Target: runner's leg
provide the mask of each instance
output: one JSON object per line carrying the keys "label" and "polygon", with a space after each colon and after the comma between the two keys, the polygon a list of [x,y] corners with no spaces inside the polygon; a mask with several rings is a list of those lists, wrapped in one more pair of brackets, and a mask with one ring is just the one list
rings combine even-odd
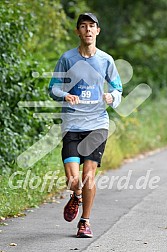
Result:
{"label": "runner's leg", "polygon": [[95,195],[96,191],[95,180],[95,175],[97,167],[97,162],[90,160],[85,160],[84,162],[83,169],[82,180],[83,184],[82,193],[83,200],[82,198],[83,204],[83,210],[82,217],[85,218],[89,218],[91,211]]}

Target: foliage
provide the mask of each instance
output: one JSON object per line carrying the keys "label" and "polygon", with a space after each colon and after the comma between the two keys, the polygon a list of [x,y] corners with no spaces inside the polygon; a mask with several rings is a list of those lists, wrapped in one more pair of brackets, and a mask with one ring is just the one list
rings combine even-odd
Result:
{"label": "foliage", "polygon": [[120,118],[116,113],[112,113],[111,117],[114,121],[116,125],[116,132],[108,139],[106,148],[103,159],[103,169],[109,169],[118,167],[123,160],[131,158],[139,154],[144,153],[149,150],[153,150],[167,145],[167,136],[165,124],[166,124],[167,116],[166,110],[167,104],[166,100],[161,94],[161,98],[154,101],[148,100],[137,110],[127,117]]}
{"label": "foliage", "polygon": [[[1,130],[1,143],[0,147],[1,153],[1,162],[0,167],[6,168],[22,148],[23,150],[28,143],[33,141],[29,138],[40,131],[43,127],[42,123],[34,121],[27,109],[20,110],[17,105],[20,100],[38,98],[40,97],[40,93],[36,83],[32,80],[31,73],[33,68],[38,68],[38,62],[32,60],[31,56],[25,48],[25,41],[30,38],[31,35],[29,31],[31,26],[33,25],[32,18],[30,14],[24,12],[19,7],[14,9],[6,8],[7,0],[1,7],[0,12],[2,17],[0,30],[1,34],[0,41],[1,39],[1,66],[0,89],[1,97],[3,97],[1,104],[0,116]],[[27,135],[29,135],[28,139]]]}
{"label": "foliage", "polygon": [[50,61],[54,63],[55,65],[55,61],[57,61],[61,54],[65,51],[70,40],[70,37],[68,32],[70,28],[70,23],[67,17],[59,0],[55,1],[46,0],[42,0],[38,1],[36,0],[32,2],[27,1],[23,1],[26,2],[26,11],[30,12],[35,22],[35,27],[34,25],[35,30],[32,35],[33,36],[31,40],[27,45],[28,50],[30,50],[33,54],[34,59],[36,58],[41,61],[43,65],[45,65],[48,69]]}
{"label": "foliage", "polygon": [[[12,1],[12,2],[6,0],[1,4],[0,13],[2,18],[0,30],[1,34],[0,38],[1,42],[1,70],[2,74],[0,78],[0,90],[2,99],[0,115],[1,115],[1,143],[0,148],[1,152],[0,156],[1,160],[0,167],[3,167],[3,172],[7,172],[9,167],[12,167],[12,163],[15,159],[17,155],[26,149],[46,131],[45,122],[33,118],[33,109],[19,108],[18,101],[48,100],[47,92],[48,80],[43,78],[32,78],[32,72],[38,72],[40,77],[44,71],[48,71],[52,72],[57,61],[60,56],[74,41],[72,36],[73,42],[70,42],[70,34],[73,34],[74,23],[71,27],[72,19],[65,14],[63,7],[59,0],[56,1],[44,0],[30,2],[27,0]],[[78,3],[78,12],[81,7]]]}
{"label": "foliage", "polygon": [[124,88],[124,94],[129,93],[138,83],[146,83],[152,87],[153,91],[153,98],[159,93],[160,89],[167,87],[167,68],[165,55],[167,50],[167,32],[166,28],[167,24],[166,14],[167,2],[163,0],[158,1],[154,0],[150,2],[149,1],[115,0],[111,1],[107,0],[104,2],[100,0],[86,1],[99,17],[101,29],[101,33],[98,39],[98,43],[99,47],[111,54],[116,59],[121,58],[128,61],[133,66],[134,74],[130,85]]}

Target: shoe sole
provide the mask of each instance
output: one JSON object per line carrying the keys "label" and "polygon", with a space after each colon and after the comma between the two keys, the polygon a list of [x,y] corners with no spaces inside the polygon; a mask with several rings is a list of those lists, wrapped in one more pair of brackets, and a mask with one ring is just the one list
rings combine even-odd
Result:
{"label": "shoe sole", "polygon": [[78,237],[76,238],[92,238],[93,236],[93,234],[81,234],[76,236]]}

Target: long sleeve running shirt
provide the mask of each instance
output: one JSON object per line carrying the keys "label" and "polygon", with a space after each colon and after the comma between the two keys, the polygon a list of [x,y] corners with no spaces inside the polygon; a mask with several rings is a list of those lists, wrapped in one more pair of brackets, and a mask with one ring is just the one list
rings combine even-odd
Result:
{"label": "long sleeve running shirt", "polygon": [[[105,92],[111,93],[114,98],[114,102],[109,106],[115,108],[121,103],[122,87],[121,80],[112,57],[99,49],[97,49],[95,55],[88,58],[83,57],[79,52],[77,47],[64,53],[59,60],[56,66],[49,84],[49,94],[54,100],[62,103],[62,132],[72,131],[73,132],[89,131],[99,129],[109,129],[109,117],[106,108],[106,104],[103,97]],[[69,94],[76,95],[79,97],[79,104],[72,105],[72,104],[65,102],[65,96]]]}

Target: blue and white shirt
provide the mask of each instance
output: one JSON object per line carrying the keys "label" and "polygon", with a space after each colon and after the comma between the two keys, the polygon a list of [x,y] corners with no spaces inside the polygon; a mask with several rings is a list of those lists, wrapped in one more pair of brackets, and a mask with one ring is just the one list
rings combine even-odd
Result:
{"label": "blue and white shirt", "polygon": [[[71,131],[88,131],[98,129],[109,129],[109,119],[105,102],[102,95],[107,92],[111,93],[115,97],[114,102],[109,106],[115,108],[121,103],[122,87],[120,78],[113,59],[110,55],[98,49],[93,57],[85,58],[79,52],[77,47],[64,53],[59,60],[55,68],[54,73],[49,85],[49,94],[54,100],[62,102],[62,132]],[[79,96],[79,104],[72,105],[64,101],[64,97],[68,94],[71,94]]]}

